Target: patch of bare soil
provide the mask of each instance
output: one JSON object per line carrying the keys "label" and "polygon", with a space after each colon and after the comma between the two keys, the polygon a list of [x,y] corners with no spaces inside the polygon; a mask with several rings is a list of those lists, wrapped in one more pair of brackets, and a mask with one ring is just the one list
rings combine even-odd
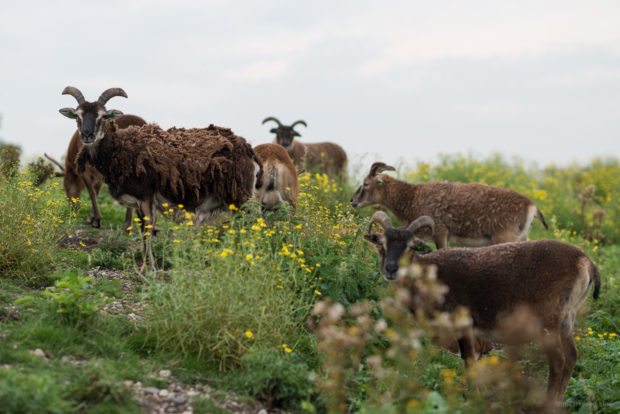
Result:
{"label": "patch of bare soil", "polygon": [[93,249],[97,248],[104,238],[103,233],[94,235],[89,233],[82,229],[78,229],[75,233],[69,235],[64,238],[58,243],[59,247],[64,248],[68,248],[78,250],[92,251]]}

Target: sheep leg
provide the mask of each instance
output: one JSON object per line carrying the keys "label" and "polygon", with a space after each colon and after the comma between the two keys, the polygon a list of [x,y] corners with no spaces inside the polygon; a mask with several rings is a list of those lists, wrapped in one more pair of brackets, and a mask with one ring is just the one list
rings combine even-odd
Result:
{"label": "sheep leg", "polygon": [[126,230],[132,225],[132,221],[133,213],[134,209],[130,207],[127,207],[124,221],[123,226],[123,230],[127,231]]}
{"label": "sheep leg", "polygon": [[458,342],[460,353],[465,365],[465,367],[469,367],[471,363],[475,362],[476,360],[473,331],[471,329],[467,329],[463,336],[458,339]]}
{"label": "sheep leg", "polygon": [[559,389],[559,397],[563,398],[565,392],[569,381],[577,361],[578,355],[578,351],[573,336],[572,330],[575,316],[574,313],[570,313],[564,320],[561,327],[561,337],[563,352],[564,350],[565,363]]}
{"label": "sheep leg", "polygon": [[68,198],[72,211],[77,211],[79,208],[79,202],[76,201],[80,199],[80,197],[83,189],[84,183],[80,178],[71,172],[67,171],[64,178],[64,186],[67,198]]}
{"label": "sheep leg", "polygon": [[[155,221],[155,215],[156,213],[153,200],[141,200],[139,203],[138,213],[140,220],[140,226],[142,235],[144,258],[143,264],[141,272],[144,272],[147,265],[150,272],[155,273],[156,269],[154,256],[152,250],[152,242],[151,244],[152,233],[151,229],[154,227]],[[148,224],[150,228],[146,228]]]}
{"label": "sheep leg", "polygon": [[566,365],[565,350],[559,332],[549,332],[547,336],[543,339],[543,348],[548,358],[549,370],[549,374],[546,400],[545,405],[545,412],[553,412],[557,407],[558,402],[561,402],[563,396],[560,392],[564,374],[566,370]]}
{"label": "sheep leg", "polygon": [[92,227],[96,228],[100,228],[101,224],[101,220],[102,216],[98,204],[98,194],[101,184],[97,185],[92,183],[91,179],[84,176],[82,177],[88,192],[91,199],[91,206],[92,204],[91,212],[87,220],[87,222],[91,224]]}

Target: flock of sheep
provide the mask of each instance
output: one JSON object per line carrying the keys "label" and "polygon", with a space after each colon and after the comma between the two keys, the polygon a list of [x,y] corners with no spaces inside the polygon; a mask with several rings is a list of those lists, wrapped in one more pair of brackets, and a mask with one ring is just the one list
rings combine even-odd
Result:
{"label": "flock of sheep", "polygon": [[[381,260],[381,270],[386,280],[393,281],[398,278],[398,262],[407,253],[415,264],[436,266],[437,277],[450,288],[440,308],[449,312],[462,305],[469,310],[473,324],[458,335],[458,349],[466,365],[489,346],[484,340],[519,345],[535,340],[540,341],[550,363],[546,407],[552,411],[562,399],[577,359],[577,350],[572,334],[576,316],[592,283],[596,299],[600,289],[600,276],[593,262],[577,247],[552,240],[526,241],[535,218],[547,227],[544,217],[530,199],[511,190],[474,183],[436,182],[409,184],[382,173],[395,168],[376,162],[350,201],[355,209],[378,205],[392,212],[406,226],[395,229],[384,211],[374,212],[366,239],[376,247]],[[347,155],[341,147],[333,143],[305,144],[294,138],[300,135],[294,127],[307,124],[300,119],[288,127],[272,116],[262,122],[274,122],[275,143],[252,147],[229,129],[211,125],[206,128],[172,128],[165,130],[138,117],[104,107],[111,97],[128,95],[120,88],[107,89],[96,102],[87,102],[78,88],[68,87],[62,91],[77,99],[78,107],[60,109],[61,114],[77,121],[78,129],[71,139],[65,162],[65,189],[69,199],[77,199],[85,186],[93,204],[88,220],[94,228],[101,226],[101,215],[97,203],[97,193],[105,181],[113,198],[127,207],[125,227],[129,226],[135,208],[144,228],[147,217],[156,230],[157,212],[180,204],[187,210],[196,213],[196,225],[207,222],[231,204],[239,206],[253,196],[268,210],[285,201],[294,208],[299,189],[298,169],[321,167],[332,176],[345,174]],[[517,334],[504,322],[517,312],[527,313],[528,326]],[[146,255],[151,271],[156,270],[150,244],[145,243]],[[370,233],[375,222],[385,229],[380,233]],[[435,242],[436,252],[423,242]],[[450,243],[467,247],[448,248]]]}

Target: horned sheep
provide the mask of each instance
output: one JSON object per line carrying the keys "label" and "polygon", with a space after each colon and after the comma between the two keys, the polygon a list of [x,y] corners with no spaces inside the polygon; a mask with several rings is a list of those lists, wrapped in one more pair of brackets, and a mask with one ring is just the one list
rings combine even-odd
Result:
{"label": "horned sheep", "polygon": [[427,241],[434,241],[438,249],[448,247],[449,242],[470,247],[476,247],[507,242],[526,240],[533,224],[534,219],[538,218],[547,229],[548,227],[542,214],[530,199],[519,193],[511,190],[477,183],[456,183],[443,181],[415,184],[405,183],[385,174],[379,174],[383,171],[395,171],[394,167],[376,161],[361,185],[351,199],[352,206],[357,210],[370,205],[379,205],[391,211],[402,223],[406,224],[423,215],[429,216],[435,221],[435,232],[432,237],[428,232],[419,235]]}
{"label": "horned sheep", "polygon": [[[80,197],[85,186],[91,199],[91,211],[86,221],[96,228],[100,228],[102,216],[98,204],[97,196],[103,183],[103,176],[91,165],[87,165],[82,174],[78,174],[75,163],[83,145],[80,139],[79,122],[78,129],[73,135],[69,144],[65,159],[65,163],[63,171],[64,179],[64,187],[67,197],[71,202]],[[111,95],[101,95],[97,102],[86,102],[81,92],[75,88],[69,87],[62,92],[72,96],[76,99],[79,105],[82,105],[83,111],[92,111],[93,116],[98,110],[99,106],[104,106]],[[115,118],[116,125],[120,128],[125,128],[131,125],[139,126],[146,124],[145,120],[138,116],[132,115],[124,115],[119,111],[111,113],[109,118]],[[127,207],[123,228],[127,228],[131,225],[131,221],[133,214],[133,208]],[[88,124],[88,116],[83,112],[82,117]],[[85,124],[86,129],[90,128]]]}
{"label": "horned sheep", "polygon": [[311,143],[303,143],[294,138],[300,136],[299,132],[295,131],[294,127],[299,124],[307,127],[306,121],[299,120],[288,126],[282,124],[276,117],[268,117],[263,120],[262,124],[271,121],[276,122],[278,126],[269,131],[277,135],[274,142],[284,147],[287,151],[297,167],[309,170],[317,168],[329,175],[336,177],[343,176],[346,172],[346,168],[347,158],[346,153],[341,146],[331,142]]}
{"label": "horned sheep", "polygon": [[[165,130],[154,124],[148,124],[120,129],[113,120],[108,120],[116,110],[108,110],[102,105],[91,119],[90,129],[85,132],[86,121],[82,120],[85,111],[81,103],[76,109],[66,108],[61,111],[64,115],[78,119],[81,140],[84,146],[78,156],[77,165],[78,173],[83,172],[88,164],[93,165],[102,175],[111,195],[123,205],[136,208],[142,220],[142,231],[148,218],[154,226],[157,211],[181,205],[185,210],[196,214],[194,223],[198,225],[213,218],[219,211],[227,210],[231,204],[238,207],[252,196],[256,186],[262,185],[262,166],[251,147],[244,138],[235,135],[230,129],[213,126],[192,129],[172,128]],[[146,261],[154,272],[155,266],[150,243],[146,242]],[[101,96],[128,96],[121,88],[112,88],[105,91]]]}
{"label": "horned sheep", "polygon": [[[406,227],[392,228],[391,221],[385,212],[377,211],[371,219],[371,225],[377,221],[384,229],[384,233],[366,234],[365,239],[376,246],[381,258],[381,270],[385,280],[392,281],[398,279],[398,263],[406,253],[412,254],[412,263],[435,267],[437,279],[448,287],[448,291],[439,309],[452,312],[458,305],[467,308],[473,323],[457,336],[461,355],[466,365],[474,359],[474,333],[490,341],[502,342],[508,345],[519,346],[535,340],[540,341],[547,356],[549,368],[546,408],[551,411],[562,399],[578,357],[572,333],[577,312],[585,300],[590,285],[594,284],[593,297],[598,299],[600,288],[600,275],[594,263],[577,247],[553,240],[522,241],[477,248],[444,249],[433,251],[414,234],[423,227],[434,230],[435,222],[428,216],[419,217]],[[527,313],[527,329],[517,329],[509,322],[522,311]],[[415,313],[416,284],[404,281],[412,296],[410,308]]]}
{"label": "horned sheep", "polygon": [[266,210],[271,210],[286,200],[295,210],[299,189],[298,173],[292,161],[286,150],[282,146],[275,144],[262,144],[253,148],[263,166],[264,175],[262,186],[256,189],[256,198]]}

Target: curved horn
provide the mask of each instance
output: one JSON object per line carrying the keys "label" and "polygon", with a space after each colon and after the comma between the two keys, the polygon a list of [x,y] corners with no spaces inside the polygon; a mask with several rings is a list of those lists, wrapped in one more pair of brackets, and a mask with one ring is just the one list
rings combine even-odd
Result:
{"label": "curved horn", "polygon": [[384,229],[384,230],[392,228],[392,224],[391,220],[387,214],[383,211],[377,211],[372,216],[369,224],[369,228],[368,232],[370,233],[371,228],[374,223],[376,222],[380,224]]}
{"label": "curved horn", "polygon": [[388,165],[382,162],[376,162],[374,163],[373,163],[370,169],[369,177],[373,177],[377,174],[383,171],[396,171],[394,167]]}
{"label": "curved horn", "polygon": [[302,120],[297,120],[299,121],[296,121],[289,127],[294,128],[294,126],[298,124],[302,124],[303,126],[307,127],[307,126],[306,122]]}
{"label": "curved horn", "polygon": [[71,86],[68,86],[63,89],[62,94],[67,94],[73,96],[77,101],[79,105],[84,104],[82,103],[86,102],[84,97],[82,93],[76,88]]}
{"label": "curved horn", "polygon": [[426,226],[430,227],[432,234],[434,234],[435,227],[434,220],[429,216],[420,216],[411,223],[408,225],[407,230],[412,232],[414,233],[419,229]]}
{"label": "curved horn", "polygon": [[269,121],[274,121],[279,125],[277,126],[282,126],[281,122],[276,118],[274,117],[266,117],[262,122],[262,124],[264,124]]}
{"label": "curved horn", "polygon": [[105,105],[109,99],[115,96],[121,96],[126,98],[128,97],[124,90],[120,88],[110,88],[106,90],[99,97],[97,102],[102,105]]}

